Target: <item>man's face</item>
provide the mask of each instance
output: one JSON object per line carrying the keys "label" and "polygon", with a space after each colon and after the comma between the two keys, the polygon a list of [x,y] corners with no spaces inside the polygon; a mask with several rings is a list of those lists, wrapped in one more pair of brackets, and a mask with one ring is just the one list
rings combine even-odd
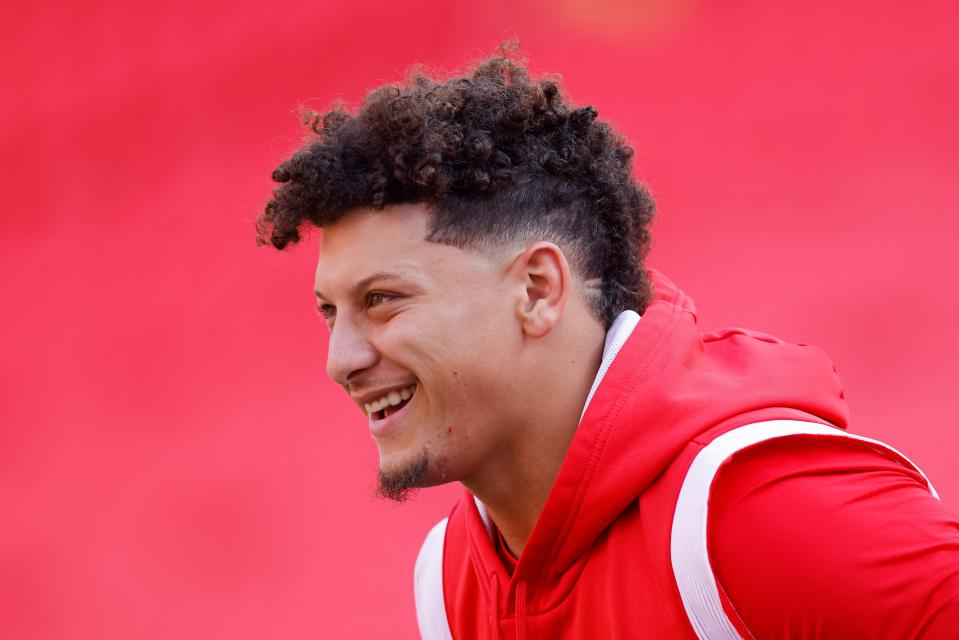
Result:
{"label": "man's face", "polygon": [[464,479],[510,438],[511,398],[521,394],[514,383],[523,336],[516,318],[516,301],[507,276],[508,261],[425,240],[429,217],[425,205],[394,205],[381,211],[358,209],[323,230],[316,280],[317,299],[331,332],[327,366],[328,375],[347,391],[365,417],[380,454],[380,493],[400,500],[408,488]]}

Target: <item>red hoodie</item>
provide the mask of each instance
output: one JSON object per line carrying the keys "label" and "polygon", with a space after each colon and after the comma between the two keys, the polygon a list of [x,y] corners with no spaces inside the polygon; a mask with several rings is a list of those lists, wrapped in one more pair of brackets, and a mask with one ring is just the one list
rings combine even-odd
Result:
{"label": "red hoodie", "polygon": [[[761,627],[765,637],[835,637],[822,611],[808,612],[802,602],[793,602],[798,613],[776,609],[775,598],[794,600],[805,592],[792,587],[797,575],[832,576],[835,571],[796,566],[785,591],[761,567],[783,554],[770,520],[803,541],[849,532],[841,521],[836,532],[823,523],[821,512],[876,493],[874,484],[862,484],[861,495],[840,484],[826,484],[829,501],[819,495],[824,463],[839,478],[848,475],[847,462],[859,471],[860,480],[871,472],[913,492],[933,524],[919,524],[943,569],[933,578],[937,606],[911,618],[906,627],[932,633],[935,620],[959,619],[959,523],[942,512],[920,472],[897,453],[869,440],[842,437],[848,417],[840,382],[828,357],[816,347],[788,344],[766,335],[739,329],[700,334],[692,301],[661,274],[651,270],[656,295],[592,396],[550,494],[515,568],[503,564],[494,533],[485,523],[472,496],[467,491],[446,520],[432,531],[417,562],[417,605],[423,637],[484,638],[640,638],[751,637]],[[915,527],[909,522],[891,535],[887,546],[906,545],[913,556],[917,545],[901,533]],[[814,543],[796,558],[813,563],[823,552]],[[761,544],[749,543],[752,530],[763,530]],[[876,532],[875,514],[866,518],[865,531]],[[799,444],[810,450],[795,456]],[[797,430],[810,433],[781,438]],[[791,463],[789,474],[777,471]]]}

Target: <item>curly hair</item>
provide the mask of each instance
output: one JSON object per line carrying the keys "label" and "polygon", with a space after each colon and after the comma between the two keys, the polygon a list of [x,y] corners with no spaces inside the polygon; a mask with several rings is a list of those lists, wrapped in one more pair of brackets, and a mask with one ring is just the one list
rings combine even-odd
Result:
{"label": "curly hair", "polygon": [[384,85],[372,91],[354,112],[338,106],[325,113],[306,112],[303,119],[316,136],[273,171],[272,179],[279,184],[256,223],[258,244],[271,244],[279,250],[300,240],[303,226],[324,227],[357,207],[380,209],[397,203],[426,203],[431,213],[427,240],[469,249],[501,247],[517,241],[551,240],[561,247],[583,284],[590,310],[607,328],[622,309],[645,310],[652,292],[644,261],[651,245],[650,224],[655,210],[649,191],[632,177],[632,148],[589,106],[574,109],[563,97],[555,79],[531,80],[526,67],[507,52],[478,63],[470,74],[441,82],[415,71],[403,85]]}

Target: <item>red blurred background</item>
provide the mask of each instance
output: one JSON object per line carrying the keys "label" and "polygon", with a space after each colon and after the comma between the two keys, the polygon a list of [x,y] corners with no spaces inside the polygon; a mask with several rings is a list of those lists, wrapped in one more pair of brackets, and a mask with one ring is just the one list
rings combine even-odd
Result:
{"label": "red blurred background", "polygon": [[414,638],[411,570],[422,535],[449,507],[458,487],[429,490],[404,507],[374,500],[375,447],[350,402],[324,375],[326,331],[313,311],[311,292],[316,236],[286,255],[254,247],[253,221],[270,194],[270,170],[302,141],[297,104],[321,108],[338,97],[354,105],[373,85],[400,79],[414,62],[449,71],[488,54],[505,38],[518,36],[536,72],[560,72],[575,103],[593,105],[635,144],[638,172],[658,197],[657,246],[650,260],[697,300],[704,329],[738,324],[822,347],[833,357],[845,382],[854,431],[885,440],[908,454],[927,472],[951,509],[959,505],[959,477],[956,471],[959,357],[951,320],[959,309],[959,206],[959,48],[955,36],[959,5],[953,2],[733,2],[581,0],[251,3],[176,0],[165,3],[10,3],[2,9],[0,139],[1,287],[6,300],[0,349],[0,635],[4,639]]}

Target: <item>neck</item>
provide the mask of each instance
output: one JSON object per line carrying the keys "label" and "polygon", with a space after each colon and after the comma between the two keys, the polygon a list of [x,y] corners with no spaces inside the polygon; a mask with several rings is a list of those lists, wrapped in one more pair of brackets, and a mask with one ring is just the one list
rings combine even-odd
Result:
{"label": "neck", "polygon": [[588,330],[580,333],[579,347],[574,347],[570,338],[558,335],[553,337],[562,348],[553,350],[553,357],[539,364],[536,370],[546,373],[526,388],[535,389],[538,400],[522,399],[529,413],[513,431],[512,436],[488,463],[473,477],[463,480],[463,484],[484,504],[511,551],[517,555],[522,553],[551,490],[577,428],[584,405],[601,361],[605,335],[600,325],[594,323]]}

